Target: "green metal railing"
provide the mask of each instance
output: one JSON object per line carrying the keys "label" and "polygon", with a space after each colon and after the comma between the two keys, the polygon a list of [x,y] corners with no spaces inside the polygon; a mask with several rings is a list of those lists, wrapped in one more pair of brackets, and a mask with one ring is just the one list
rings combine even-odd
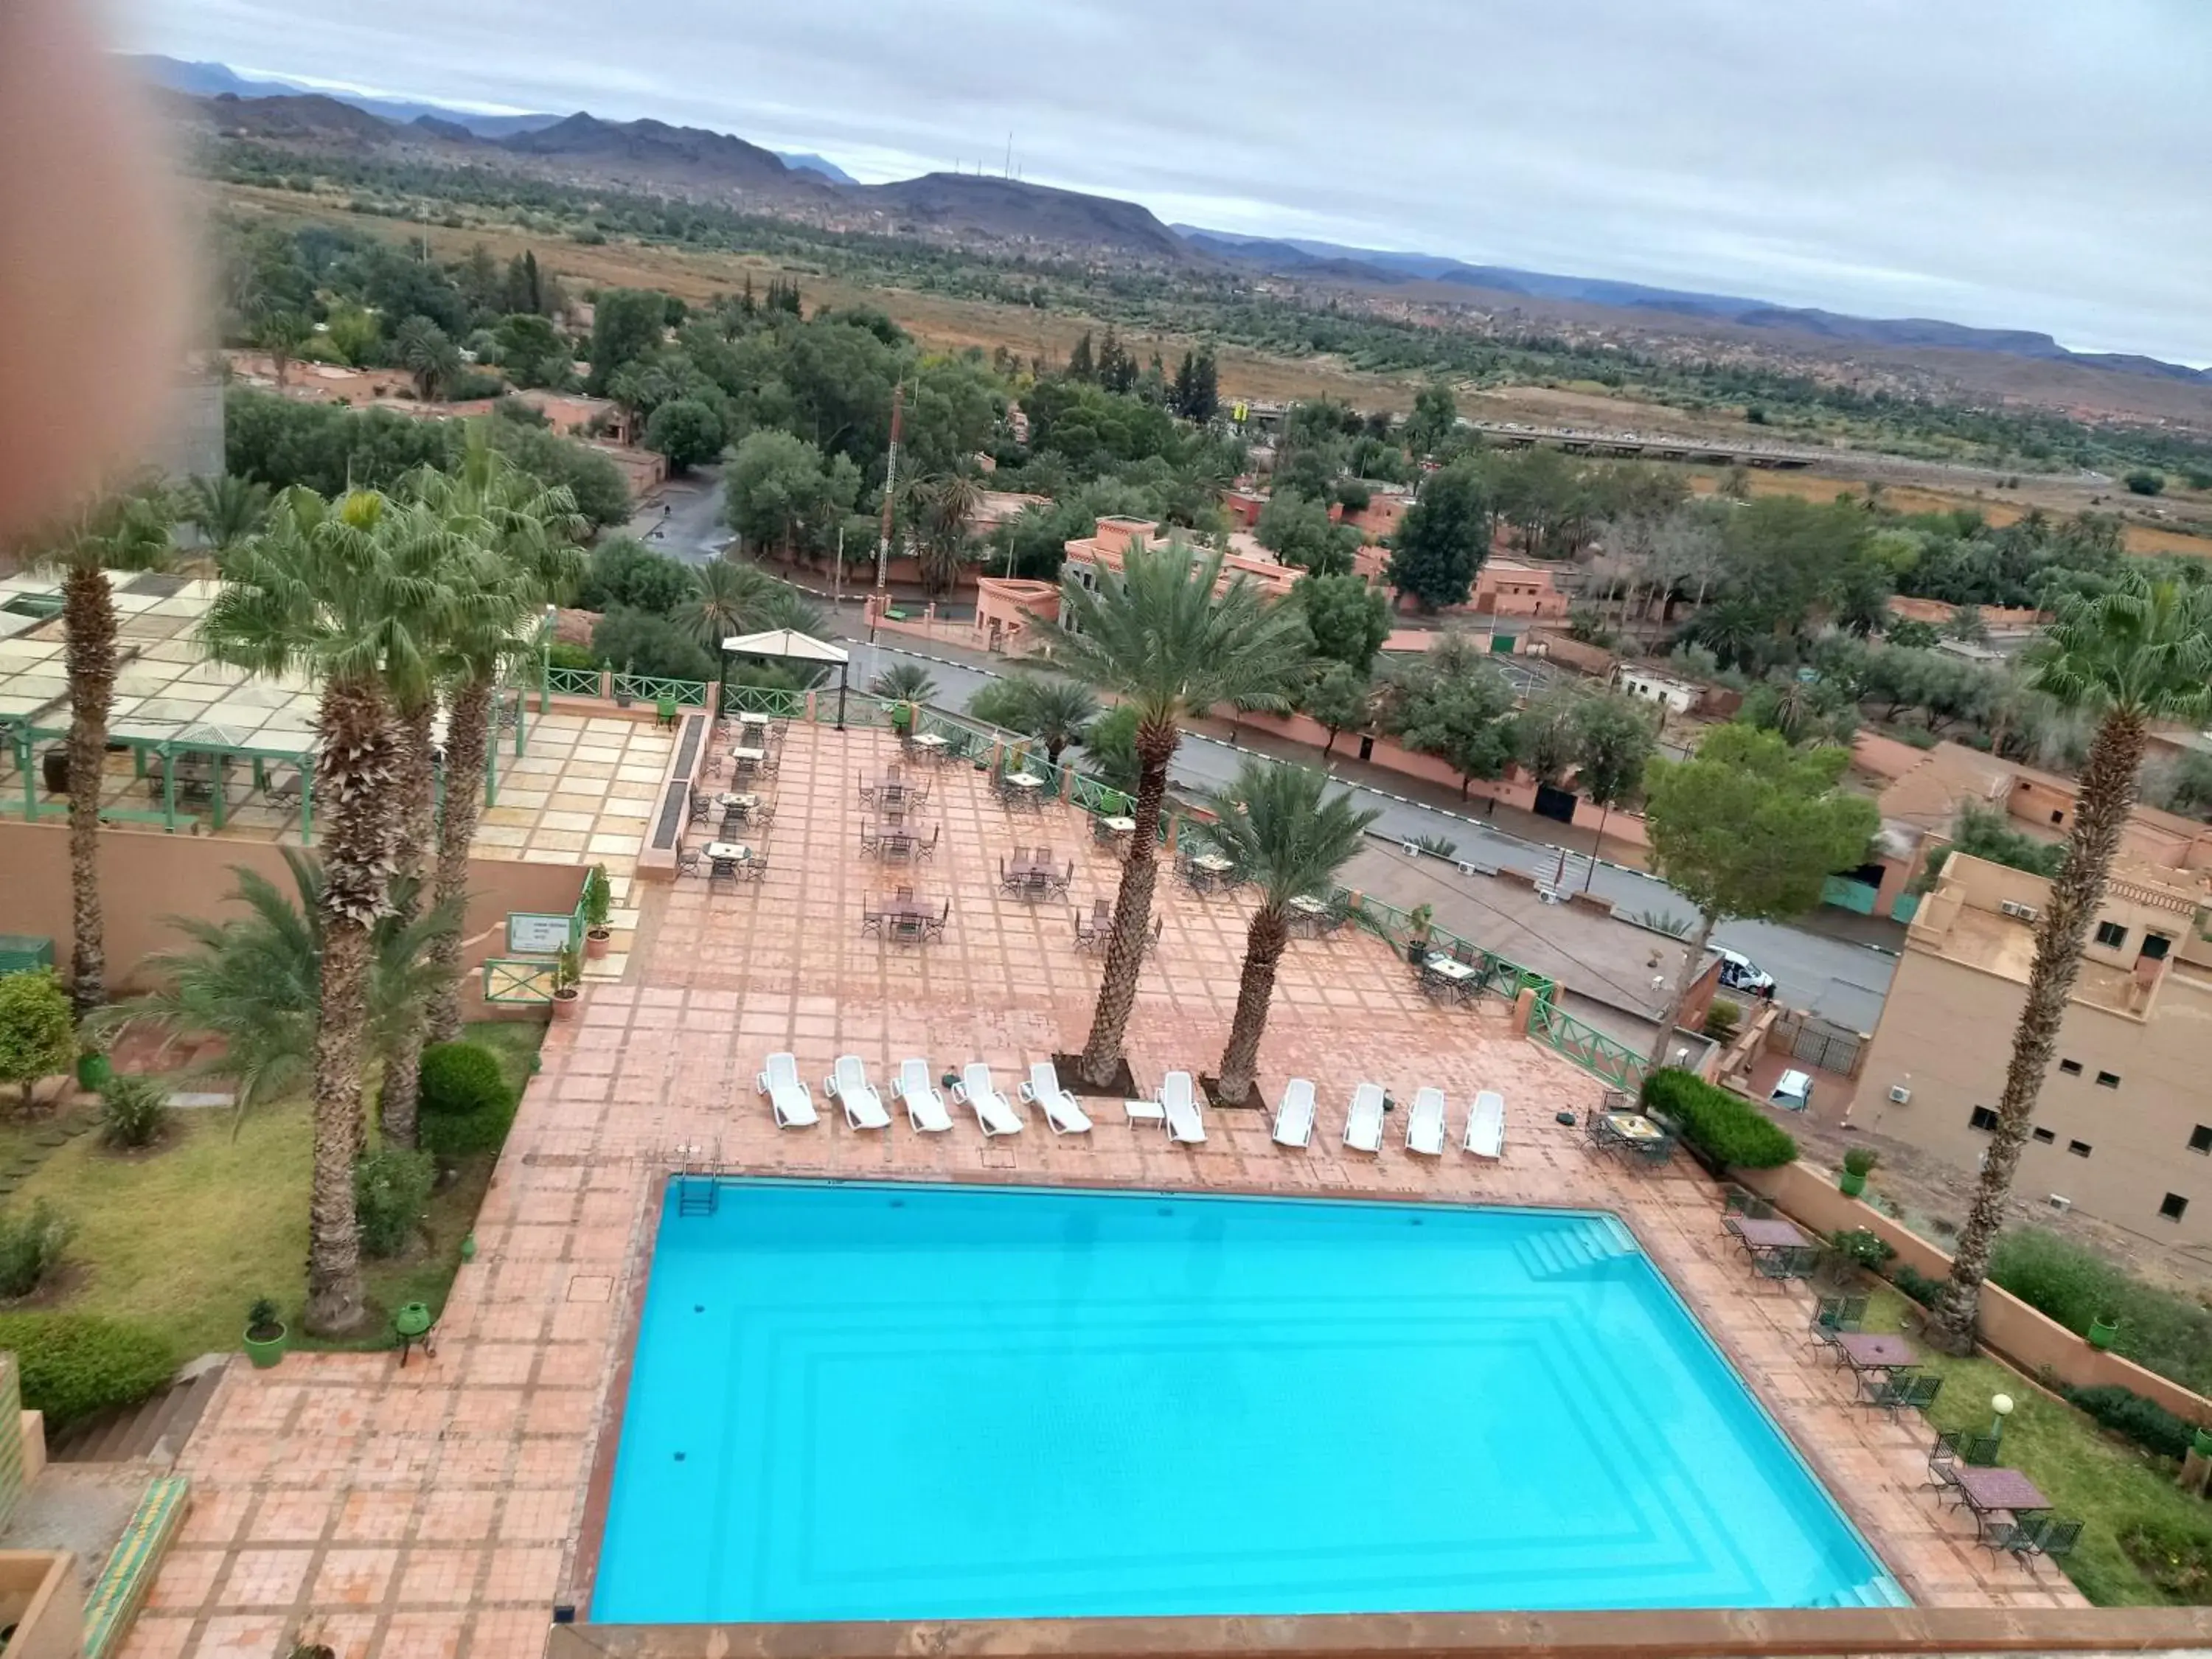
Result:
{"label": "green metal railing", "polygon": [[1094,778],[1076,771],[1071,776],[1067,799],[1072,805],[1099,817],[1128,817],[1133,811],[1133,799]]}
{"label": "green metal railing", "polygon": [[611,690],[617,697],[628,696],[641,702],[658,703],[665,700],[684,706],[705,707],[708,701],[707,683],[648,676],[617,673],[611,678]]}
{"label": "green metal railing", "polygon": [[1528,1035],[1610,1085],[1633,1092],[1639,1091],[1649,1063],[1646,1058],[1555,1006],[1549,999],[1540,997],[1530,1018]]}
{"label": "green metal railing", "polygon": [[601,693],[602,672],[597,669],[581,669],[549,665],[545,670],[545,688],[554,695],[575,696],[597,698]]}
{"label": "green metal railing", "polygon": [[487,957],[483,965],[483,994],[485,1003],[499,1005],[540,1004],[551,1002],[556,978],[556,964],[543,958],[513,958]]}
{"label": "green metal railing", "polygon": [[805,693],[786,689],[762,687],[725,682],[722,688],[721,711],[726,714],[746,712],[765,714],[773,718],[789,720],[804,718],[806,706]]}

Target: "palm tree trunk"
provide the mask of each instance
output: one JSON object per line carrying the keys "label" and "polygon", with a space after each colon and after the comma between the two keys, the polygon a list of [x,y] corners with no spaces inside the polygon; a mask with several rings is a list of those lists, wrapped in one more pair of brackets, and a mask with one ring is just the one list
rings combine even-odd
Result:
{"label": "palm tree trunk", "polygon": [[489,738],[492,684],[489,677],[472,677],[455,687],[449,705],[445,783],[440,819],[434,903],[451,909],[456,926],[438,934],[431,945],[431,959],[442,970],[426,1023],[428,1040],[436,1043],[458,1040],[462,1035],[462,1006],[459,977],[460,922],[468,894],[470,852],[483,800],[482,782]]}
{"label": "palm tree trunk", "polygon": [[1269,1012],[1278,966],[1287,943],[1287,929],[1282,911],[1263,903],[1249,924],[1238,1000],[1217,1079],[1217,1095],[1226,1103],[1243,1103],[1250,1093]]}
{"label": "palm tree trunk", "polygon": [[105,1001],[104,926],[98,867],[100,819],[107,728],[117,671],[117,627],[109,581],[103,569],[71,568],[64,580],[65,664],[72,714],[67,748],[73,926],[71,999],[80,1021]]}
{"label": "palm tree trunk", "polygon": [[2004,1223],[2006,1201],[2080,965],[2087,934],[2101,902],[2112,865],[2135,800],[2138,772],[2147,740],[2148,721],[2134,712],[2116,709],[2100,726],[2084,774],[2072,836],[2037,927],[2035,952],[1990,1146],[1985,1151],[1977,1192],[1953,1255],[1952,1273],[1927,1330],[1930,1340],[1948,1352],[1966,1354],[1973,1349],[1981,1285],[1986,1277],[1995,1241]]}
{"label": "palm tree trunk", "polygon": [[1649,1066],[1655,1070],[1668,1065],[1674,1033],[1680,1023],[1683,1008],[1704,965],[1711,935],[1717,927],[1717,916],[1702,911],[1697,930],[1685,943],[1686,957],[1648,1059]]}
{"label": "palm tree trunk", "polygon": [[1141,969],[1157,870],[1158,833],[1166,792],[1168,767],[1181,735],[1171,722],[1140,724],[1134,742],[1140,769],[1133,815],[1134,826],[1117,891],[1109,942],[1092,1027],[1078,1069],[1090,1085],[1102,1087],[1112,1082],[1122,1060],[1122,1047]]}
{"label": "palm tree trunk", "polygon": [[373,684],[333,680],[324,690],[319,720],[318,793],[331,810],[325,845],[324,942],[314,1062],[314,1138],[306,1328],[318,1335],[340,1334],[357,1327],[364,1316],[353,1170],[365,1133],[362,1078],[374,928],[386,902],[398,830],[391,799],[399,777],[398,746],[380,694]]}
{"label": "palm tree trunk", "polygon": [[[407,879],[395,890],[395,909],[402,923],[411,923],[420,913],[423,894],[420,881],[431,830],[435,784],[432,732],[434,704],[428,701],[402,716],[398,727],[401,769],[398,805],[399,840],[395,863],[395,873]],[[408,1019],[386,1054],[380,1091],[380,1118],[385,1145],[410,1149],[416,1146],[421,1061],[428,1011],[422,1008]]]}

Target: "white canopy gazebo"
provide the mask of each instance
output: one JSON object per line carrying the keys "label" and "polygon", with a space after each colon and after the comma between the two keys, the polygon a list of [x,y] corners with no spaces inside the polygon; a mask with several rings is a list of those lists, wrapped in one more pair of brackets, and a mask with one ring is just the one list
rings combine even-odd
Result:
{"label": "white canopy gazebo", "polygon": [[844,725],[848,653],[843,649],[803,633],[787,629],[778,629],[723,640],[721,646],[724,682],[727,680],[727,659],[740,656],[837,666],[839,675],[836,728],[842,731]]}

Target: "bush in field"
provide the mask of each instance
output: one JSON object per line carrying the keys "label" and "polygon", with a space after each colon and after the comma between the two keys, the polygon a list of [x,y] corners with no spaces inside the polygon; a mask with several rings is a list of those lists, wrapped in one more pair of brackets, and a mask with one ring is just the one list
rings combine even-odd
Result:
{"label": "bush in field", "polygon": [[1773,1168],[1795,1161],[1798,1152],[1793,1137],[1770,1121],[1748,1101],[1682,1071],[1667,1067],[1648,1076],[1642,1088],[1642,1101],[1646,1109],[1663,1115],[1675,1125],[1685,1141],[1720,1165],[1747,1169]]}
{"label": "bush in field", "polygon": [[108,1408],[136,1403],[167,1383],[179,1363],[172,1344],[161,1334],[122,1322],[83,1315],[30,1312],[0,1315],[0,1350],[13,1351],[18,1357],[23,1406],[45,1413],[50,1430]]}

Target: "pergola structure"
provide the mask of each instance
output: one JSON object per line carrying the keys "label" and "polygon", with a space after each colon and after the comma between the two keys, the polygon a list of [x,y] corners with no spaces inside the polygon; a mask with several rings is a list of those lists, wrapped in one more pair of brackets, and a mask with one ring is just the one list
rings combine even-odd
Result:
{"label": "pergola structure", "polygon": [[721,643],[722,680],[727,684],[728,659],[738,656],[805,664],[819,668],[835,665],[838,670],[837,730],[844,730],[849,658],[846,650],[795,630],[781,629],[725,639]]}

